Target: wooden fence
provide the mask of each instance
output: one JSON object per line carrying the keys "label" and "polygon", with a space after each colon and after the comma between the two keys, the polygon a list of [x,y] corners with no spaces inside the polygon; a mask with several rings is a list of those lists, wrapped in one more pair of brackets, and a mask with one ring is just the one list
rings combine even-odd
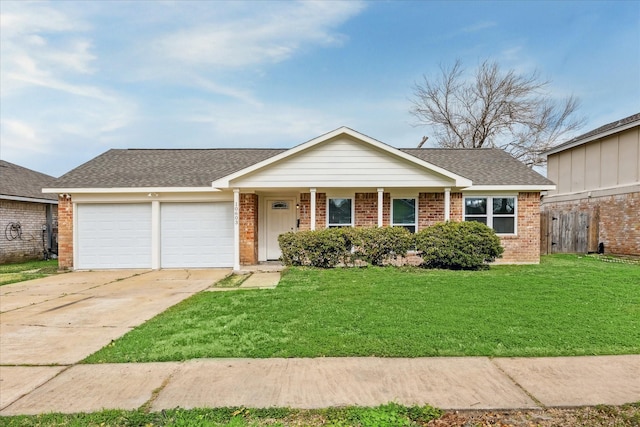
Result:
{"label": "wooden fence", "polygon": [[558,253],[583,253],[596,252],[598,248],[599,209],[597,207],[593,210],[589,211],[584,211],[574,210],[570,211],[552,210],[542,211],[540,217],[541,223],[541,254]]}

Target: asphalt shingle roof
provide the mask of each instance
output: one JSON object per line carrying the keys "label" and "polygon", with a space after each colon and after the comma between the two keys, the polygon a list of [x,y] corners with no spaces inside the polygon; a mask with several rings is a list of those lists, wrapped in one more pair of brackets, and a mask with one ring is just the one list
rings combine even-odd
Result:
{"label": "asphalt shingle roof", "polygon": [[627,117],[604,125],[578,136],[568,141],[551,148],[551,149],[547,151],[555,151],[561,149],[566,146],[572,146],[579,141],[584,140],[603,133],[614,130],[617,128],[622,127],[630,123],[640,120],[640,113],[637,113]]}
{"label": "asphalt shingle roof", "polygon": [[[285,149],[112,149],[60,177],[55,183],[55,188],[91,188],[172,187],[209,187],[213,181],[286,151]],[[472,180],[474,185],[550,185],[550,181],[499,149],[401,149],[401,151]]]}
{"label": "asphalt shingle roof", "polygon": [[55,184],[57,188],[168,187],[208,187],[215,180],[280,153],[284,149],[112,149],[76,168],[59,178]]}
{"label": "asphalt shingle roof", "polygon": [[57,195],[42,193],[42,188],[52,186],[55,182],[56,178],[3,160],[0,160],[0,195],[18,197],[53,200],[57,202]]}
{"label": "asphalt shingle roof", "polygon": [[551,181],[528,167],[501,149],[494,148],[472,149],[449,149],[426,148],[422,149],[399,149],[409,154],[471,180],[474,186],[481,185],[554,185]]}

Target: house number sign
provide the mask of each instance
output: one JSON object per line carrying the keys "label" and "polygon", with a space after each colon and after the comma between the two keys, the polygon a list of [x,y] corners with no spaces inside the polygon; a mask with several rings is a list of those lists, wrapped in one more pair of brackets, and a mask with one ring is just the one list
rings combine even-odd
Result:
{"label": "house number sign", "polygon": [[237,225],[239,224],[239,204],[238,202],[234,202],[234,224]]}

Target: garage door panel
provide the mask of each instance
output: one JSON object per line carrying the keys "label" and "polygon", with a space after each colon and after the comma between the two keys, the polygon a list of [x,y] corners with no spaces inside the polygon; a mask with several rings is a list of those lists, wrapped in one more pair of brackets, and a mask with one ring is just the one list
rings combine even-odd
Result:
{"label": "garage door panel", "polygon": [[233,265],[233,205],[229,202],[218,202],[214,203],[161,203],[161,264],[163,268],[177,268],[186,267],[195,268],[218,267],[229,267]]}
{"label": "garage door panel", "polygon": [[82,269],[123,268],[151,268],[151,204],[79,204],[77,210],[77,231],[78,253],[77,268]]}

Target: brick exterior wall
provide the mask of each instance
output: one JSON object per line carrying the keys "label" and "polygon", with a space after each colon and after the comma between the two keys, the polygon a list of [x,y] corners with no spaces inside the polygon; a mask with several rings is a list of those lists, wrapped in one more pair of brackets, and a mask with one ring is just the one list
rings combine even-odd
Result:
{"label": "brick exterior wall", "polygon": [[[20,262],[32,260],[43,259],[45,246],[49,250],[48,237],[49,229],[46,234],[44,247],[42,239],[42,226],[47,224],[47,204],[21,201],[0,200],[0,263]],[[57,205],[51,205],[52,226],[54,233],[57,228]],[[19,222],[19,228],[16,227]]]}
{"label": "brick exterior wall", "polygon": [[59,269],[72,269],[74,264],[73,255],[73,204],[71,198],[67,198],[59,197],[58,202],[58,263]]}
{"label": "brick exterior wall", "polygon": [[542,211],[567,212],[582,212],[588,214],[599,212],[597,243],[603,242],[605,253],[640,256],[640,192],[631,193],[581,199],[577,200],[557,202],[545,202],[542,206]]}
{"label": "brick exterior wall", "polygon": [[310,193],[301,193],[299,197],[300,197],[298,213],[298,218],[299,222],[298,231],[306,231],[310,230]]}
{"label": "brick exterior wall", "polygon": [[[418,220],[418,228],[419,230],[432,225],[438,222],[444,222],[444,193],[419,193]],[[463,221],[463,208],[462,203],[463,197],[461,193],[450,193],[450,221]]]}
{"label": "brick exterior wall", "polygon": [[450,193],[450,220],[459,222],[463,220],[463,197],[462,193]]}
{"label": "brick exterior wall", "polygon": [[[310,220],[311,222],[310,205],[311,197],[310,193],[300,193],[300,206],[298,215],[300,220],[299,231],[306,231],[310,230]],[[326,228],[326,193],[316,193],[316,230],[318,230]]]}
{"label": "brick exterior wall", "polygon": [[316,229],[318,230],[326,228],[327,220],[327,200],[326,193],[316,193]]}
{"label": "brick exterior wall", "polygon": [[240,263],[243,265],[252,265],[258,263],[258,196],[255,194],[240,194]]}
{"label": "brick exterior wall", "polygon": [[444,222],[444,193],[419,193],[418,202],[418,231],[433,225],[438,222]]}
{"label": "brick exterior wall", "polygon": [[[505,251],[502,258],[496,261],[500,263],[539,263],[540,225],[539,213],[540,193],[519,193],[518,200],[517,236],[502,236],[501,241]],[[444,220],[444,193],[419,193],[418,200],[418,231]],[[377,227],[377,193],[355,193],[355,227]],[[300,198],[300,231],[310,230],[310,193],[301,193]],[[450,221],[463,221],[463,193],[450,193]],[[319,192],[316,196],[316,230],[326,228],[326,195]],[[383,218],[384,225],[390,225],[390,205],[391,197],[390,193],[384,193]]]}
{"label": "brick exterior wall", "polygon": [[[378,227],[378,192],[374,193],[355,193],[355,205],[354,209],[355,213],[354,223],[356,227]],[[383,226],[388,226],[390,223],[390,206],[391,200],[390,193],[383,193]]]}
{"label": "brick exterior wall", "polygon": [[540,192],[533,192],[531,193],[519,193],[517,201],[517,236],[501,236],[502,245],[505,250],[502,257],[495,262],[498,263],[538,263],[540,254]]}
{"label": "brick exterior wall", "polygon": [[[506,250],[500,263],[539,263],[540,233],[539,193],[519,193],[518,198],[518,236],[502,236],[501,241]],[[601,217],[612,225],[619,225],[618,229],[610,228],[601,228],[607,246],[623,252],[616,253],[633,253],[640,245],[640,224],[636,221],[630,225],[623,218],[632,218],[634,213],[640,212],[640,195],[637,193],[628,199],[613,198],[603,201],[601,209]],[[258,264],[258,196],[254,194],[240,194],[240,261],[242,265]],[[73,269],[73,206],[71,198],[59,198],[58,211],[58,230],[59,268],[64,269]],[[444,193],[420,193],[418,197],[418,229],[422,229],[444,219]],[[356,227],[377,227],[377,193],[356,193],[354,203]],[[301,193],[300,198],[299,218],[301,231],[310,230],[310,193]],[[316,230],[326,228],[326,218],[327,198],[325,193],[316,193]],[[461,221],[463,218],[462,193],[451,193],[450,216],[452,221]],[[389,225],[391,193],[384,193],[383,218],[384,225]],[[41,238],[35,241],[35,254],[41,254]],[[37,224],[39,234],[45,219]],[[634,236],[632,240],[620,238],[624,236]],[[632,248],[625,250],[625,245]],[[44,218],[44,207],[41,214]],[[3,210],[2,218],[6,218]]]}

